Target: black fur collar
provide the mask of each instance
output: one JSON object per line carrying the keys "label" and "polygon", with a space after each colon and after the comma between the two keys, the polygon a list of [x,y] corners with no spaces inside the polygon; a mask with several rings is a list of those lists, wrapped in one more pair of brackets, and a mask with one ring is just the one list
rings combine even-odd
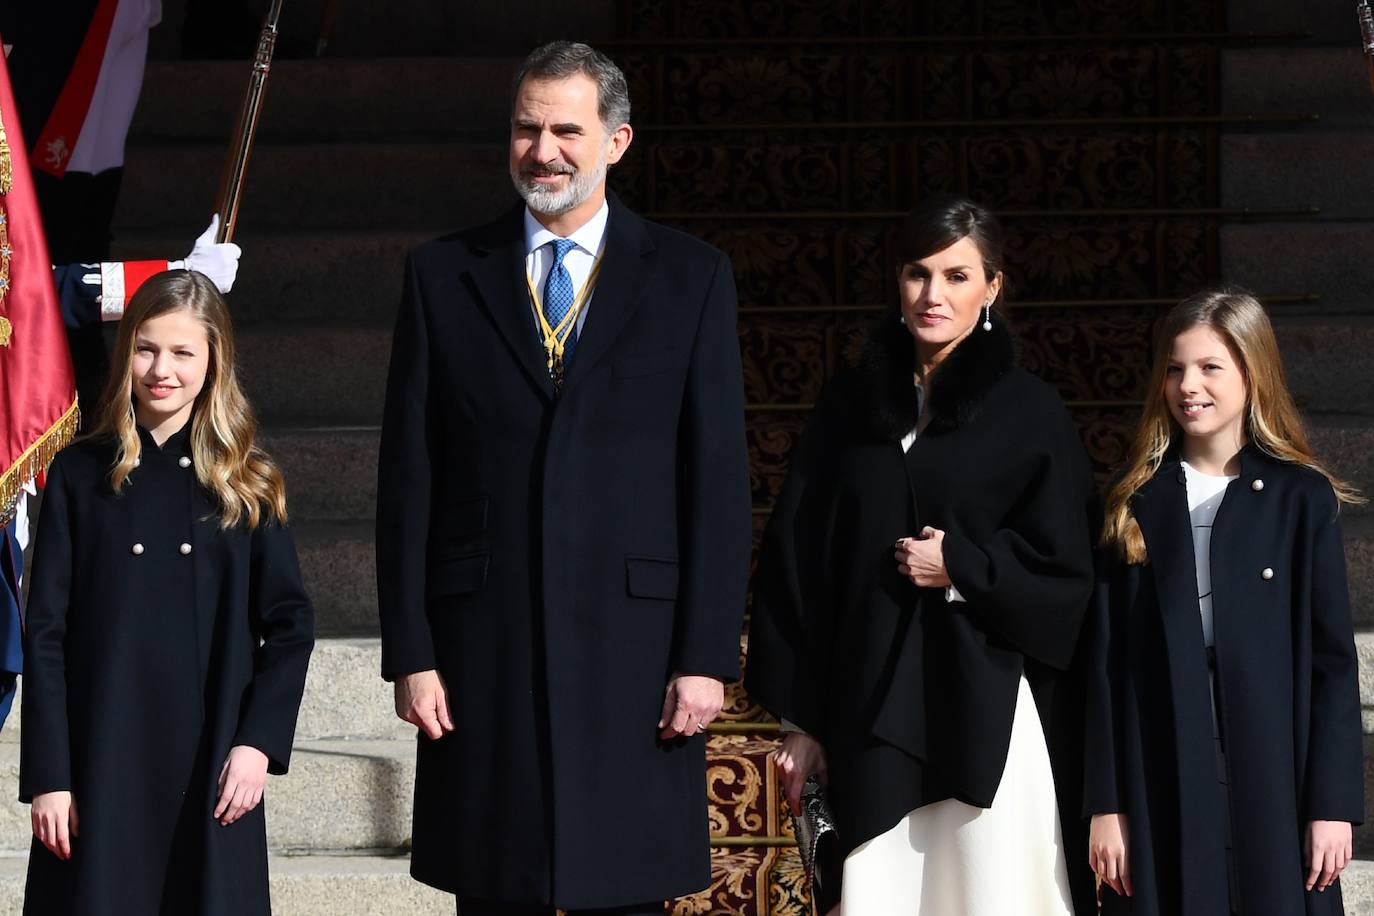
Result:
{"label": "black fur collar", "polygon": [[[1014,366],[1014,342],[1003,318],[994,311],[991,331],[983,330],[980,323],[939,366],[930,380],[927,396],[931,418],[924,434],[939,434],[959,428],[973,419],[989,391]],[[883,439],[901,441],[917,424],[919,406],[913,380],[915,353],[910,334],[889,312],[869,334],[858,369],[870,411],[870,430]]]}

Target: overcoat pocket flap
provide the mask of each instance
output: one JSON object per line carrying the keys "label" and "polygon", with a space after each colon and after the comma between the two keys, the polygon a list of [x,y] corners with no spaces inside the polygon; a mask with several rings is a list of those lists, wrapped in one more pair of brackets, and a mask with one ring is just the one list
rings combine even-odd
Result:
{"label": "overcoat pocket flap", "polygon": [[489,553],[485,551],[452,556],[434,560],[431,568],[429,593],[433,597],[439,597],[463,594],[478,591],[484,586],[489,562]]}
{"label": "overcoat pocket flap", "polygon": [[680,364],[679,353],[672,351],[648,355],[622,357],[613,361],[613,375],[618,378],[640,377],[655,374],[673,369]]}
{"label": "overcoat pocket flap", "polygon": [[626,561],[628,593],[634,597],[676,600],[678,593],[679,569],[678,561],[674,559],[642,556],[627,556]]}

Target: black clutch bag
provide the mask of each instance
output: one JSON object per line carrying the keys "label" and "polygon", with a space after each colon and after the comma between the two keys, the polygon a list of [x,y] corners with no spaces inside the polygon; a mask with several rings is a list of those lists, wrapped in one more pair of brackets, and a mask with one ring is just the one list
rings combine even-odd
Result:
{"label": "black clutch bag", "polygon": [[792,813],[793,826],[804,868],[812,888],[813,900],[838,899],[839,869],[842,865],[839,854],[838,833],[825,791],[816,776],[812,775],[805,781],[801,795],[801,811]]}

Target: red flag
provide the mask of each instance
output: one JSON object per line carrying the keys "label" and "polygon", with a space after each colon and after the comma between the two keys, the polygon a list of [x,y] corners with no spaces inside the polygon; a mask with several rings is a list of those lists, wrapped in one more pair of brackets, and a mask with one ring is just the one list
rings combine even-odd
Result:
{"label": "red flag", "polygon": [[5,60],[0,56],[0,524],[10,519],[22,485],[44,470],[51,459],[75,434],[79,418],[73,369],[27,155]]}

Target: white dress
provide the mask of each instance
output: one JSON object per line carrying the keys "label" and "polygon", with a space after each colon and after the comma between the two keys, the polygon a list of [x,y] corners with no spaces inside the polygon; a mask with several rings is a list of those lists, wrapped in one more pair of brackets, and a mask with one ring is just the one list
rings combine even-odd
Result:
{"label": "white dress", "polygon": [[[1007,762],[991,808],[983,809],[951,799],[916,808],[886,832],[857,847],[844,861],[841,916],[1072,916],[1073,912],[1056,797],[1047,746],[1030,686],[1021,676]],[[964,600],[952,587],[946,595],[951,602]],[[1072,852],[1076,863],[1086,855],[1086,849]],[[902,442],[905,451],[914,443],[914,433]]]}

